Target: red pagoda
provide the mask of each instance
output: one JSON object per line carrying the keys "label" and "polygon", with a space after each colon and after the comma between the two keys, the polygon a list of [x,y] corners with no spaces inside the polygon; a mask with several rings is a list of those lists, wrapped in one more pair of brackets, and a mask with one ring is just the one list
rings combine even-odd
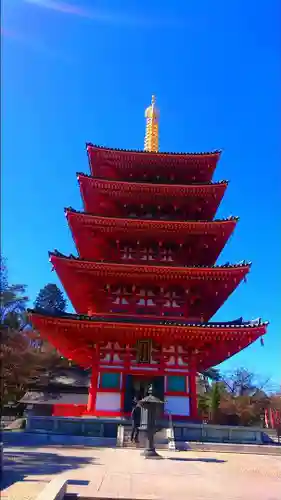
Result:
{"label": "red pagoda", "polygon": [[145,151],[111,149],[87,144],[91,175],[77,174],[85,211],[81,213],[69,208],[64,211],[80,257],[62,255],[57,251],[50,253],[50,259],[77,314],[51,316],[39,310],[30,311],[30,317],[35,328],[59,350],[61,354],[81,366],[92,370],[87,407],[56,405],[55,414],[69,416],[78,414],[105,417],[125,417],[131,413],[133,397],[143,397],[149,384],[153,385],[155,394],[165,401],[165,414],[170,413],[175,418],[197,420],[196,381],[197,373],[216,365],[243,349],[266,333],[267,324],[260,321],[243,322],[242,318],[228,322],[210,322],[212,317],[246,276],[250,269],[250,264],[244,261],[235,265],[215,266],[216,261],[236,226],[238,218],[213,220],[227,187],[227,181],[212,182],[212,177],[220,157],[220,151],[205,153],[158,153],[158,125],[159,115],[154,98],[146,111]]}

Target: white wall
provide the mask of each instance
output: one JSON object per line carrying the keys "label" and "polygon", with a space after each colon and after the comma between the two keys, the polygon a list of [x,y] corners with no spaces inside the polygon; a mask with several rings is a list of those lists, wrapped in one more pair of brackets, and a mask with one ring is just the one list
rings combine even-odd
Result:
{"label": "white wall", "polygon": [[96,410],[99,411],[117,411],[119,412],[121,408],[121,394],[116,392],[97,392],[96,401]]}
{"label": "white wall", "polygon": [[166,400],[165,405],[165,412],[169,413],[173,415],[189,416],[190,414],[190,404],[189,397],[187,396],[166,396],[165,399]]}

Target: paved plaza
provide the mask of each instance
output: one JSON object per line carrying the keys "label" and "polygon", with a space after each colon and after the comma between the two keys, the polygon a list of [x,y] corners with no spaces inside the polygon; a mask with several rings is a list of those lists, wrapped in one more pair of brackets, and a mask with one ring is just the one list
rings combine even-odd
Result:
{"label": "paved plaza", "polygon": [[138,450],[126,449],[97,449],[56,447],[34,448],[5,448],[2,500],[33,500],[50,480],[58,476],[70,480],[69,491],[100,498],[105,497],[139,499],[245,500],[281,500],[281,456],[202,452],[191,451],[187,452],[177,452],[161,451],[162,460],[145,460]]}

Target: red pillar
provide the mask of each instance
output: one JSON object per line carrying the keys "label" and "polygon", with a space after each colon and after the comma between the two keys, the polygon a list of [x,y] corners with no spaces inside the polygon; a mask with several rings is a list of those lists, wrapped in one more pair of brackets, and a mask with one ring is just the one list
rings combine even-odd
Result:
{"label": "red pillar", "polygon": [[164,346],[162,343],[160,346],[160,363],[159,370],[162,376],[163,375],[165,371],[165,367],[164,350]]}
{"label": "red pillar", "polygon": [[121,414],[124,414],[125,395],[126,387],[126,377],[129,373],[130,363],[130,352],[129,350],[130,346],[126,344],[125,348],[123,360],[124,364],[124,367],[121,374],[122,378],[121,391],[121,405],[120,403]]}
{"label": "red pillar", "polygon": [[95,411],[96,401],[97,388],[98,376],[98,372],[97,367],[93,365],[92,370],[91,381],[88,395],[87,412],[92,413],[96,412]]}
{"label": "red pillar", "polygon": [[99,370],[99,347],[97,344],[95,354],[93,357],[92,370],[90,385],[88,396],[87,411],[89,413],[90,413],[94,414],[96,409],[96,401],[97,389]]}
{"label": "red pillar", "polygon": [[123,415],[124,411],[125,397],[126,381],[126,377],[127,373],[123,370],[121,373],[122,380],[121,387],[121,397],[120,406],[120,410]]}
{"label": "red pillar", "polygon": [[190,359],[189,383],[190,403],[190,417],[195,420],[198,420],[197,399],[197,395],[196,374],[197,376],[196,365],[194,359]]}

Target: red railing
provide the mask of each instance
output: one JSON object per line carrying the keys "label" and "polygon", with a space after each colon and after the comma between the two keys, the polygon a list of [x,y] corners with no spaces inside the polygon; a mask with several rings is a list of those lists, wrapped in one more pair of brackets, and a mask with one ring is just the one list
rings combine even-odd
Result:
{"label": "red railing", "polygon": [[270,408],[265,410],[265,424],[266,428],[268,428],[277,429],[281,427],[281,410]]}

